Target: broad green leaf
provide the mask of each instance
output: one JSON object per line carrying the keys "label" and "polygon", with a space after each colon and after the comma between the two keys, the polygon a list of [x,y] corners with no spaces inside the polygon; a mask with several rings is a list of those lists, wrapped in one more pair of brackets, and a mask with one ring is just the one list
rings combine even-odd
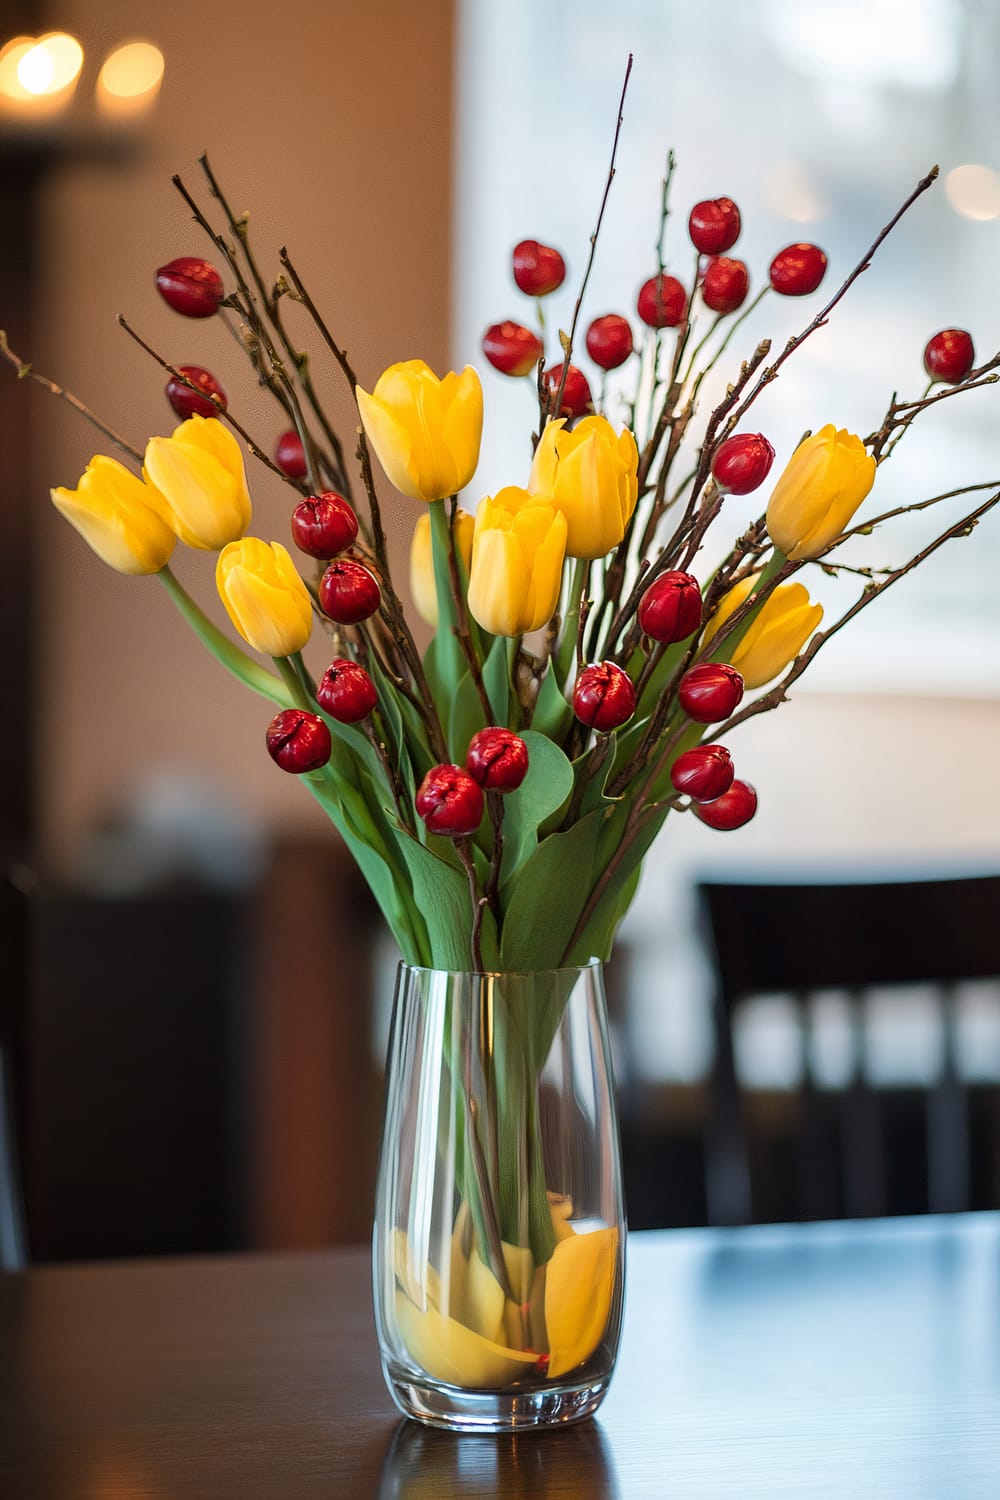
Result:
{"label": "broad green leaf", "polygon": [[592,868],[603,814],[593,811],[565,832],[550,834],[535,850],[505,892],[501,954],[503,969],[512,971],[557,968],[573,934],[587,892],[591,885]]}
{"label": "broad green leaf", "polygon": [[561,962],[568,966],[580,965],[593,957],[605,959],[609,957],[614,934],[635,892],[645,855],[663,824],[668,808],[661,806],[650,813],[643,827],[620,855],[626,809],[621,809],[606,820],[594,863],[591,890],[603,882],[601,894],[587,922],[586,928],[564,955]]}
{"label": "broad green leaf", "polygon": [[[411,837],[400,831],[397,839],[411,875],[414,896],[428,929],[432,967],[468,972],[473,967],[471,943],[473,917],[471,896],[464,871],[458,870]],[[485,911],[481,931],[482,958],[485,968],[496,969],[498,956],[495,923],[490,911]]]}
{"label": "broad green leaf", "polygon": [[502,884],[507,885],[537,846],[537,831],[540,825],[560,808],[570,794],[573,784],[573,768],[558,746],[537,731],[527,730],[521,736],[528,748],[528,771],[520,787],[504,797],[504,852],[501,873]]}
{"label": "broad green leaf", "polygon": [[459,682],[451,704],[448,725],[448,744],[453,761],[459,765],[464,765],[469,743],[475,733],[485,727],[485,717],[478,693],[470,673],[466,671]]}
{"label": "broad green leaf", "polygon": [[536,705],[532,720],[532,727],[555,742],[562,743],[573,721],[573,710],[560,691],[551,663],[542,680]]}
{"label": "broad green leaf", "polygon": [[510,655],[513,644],[507,637],[494,637],[483,667],[483,681],[494,715],[493,722],[499,726],[509,726],[510,706]]}

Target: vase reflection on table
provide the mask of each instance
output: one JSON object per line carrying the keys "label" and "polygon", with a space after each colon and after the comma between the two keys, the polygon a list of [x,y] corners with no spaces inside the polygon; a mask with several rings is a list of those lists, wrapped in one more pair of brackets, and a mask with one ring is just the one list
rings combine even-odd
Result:
{"label": "vase reflection on table", "polygon": [[597,965],[533,974],[481,975],[400,966],[388,1054],[386,1112],[376,1202],[373,1260],[376,1316],[385,1379],[401,1411],[433,1425],[488,1431],[560,1424],[592,1415],[607,1390],[617,1353],[622,1307],[625,1223],[602,969]]}

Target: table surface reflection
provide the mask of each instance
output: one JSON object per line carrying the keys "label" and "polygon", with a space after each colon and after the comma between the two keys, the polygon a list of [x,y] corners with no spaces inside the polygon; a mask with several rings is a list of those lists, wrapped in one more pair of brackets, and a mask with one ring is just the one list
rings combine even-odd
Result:
{"label": "table surface reflection", "polygon": [[630,1237],[626,1323],[619,1371],[596,1422],[534,1437],[452,1437],[400,1420],[381,1383],[371,1317],[366,1251],[42,1267],[0,1279],[0,1493],[8,1500],[255,1500],[487,1497],[607,1497],[838,1496],[947,1500],[1000,1495],[1000,1214],[858,1223],[636,1234]]}

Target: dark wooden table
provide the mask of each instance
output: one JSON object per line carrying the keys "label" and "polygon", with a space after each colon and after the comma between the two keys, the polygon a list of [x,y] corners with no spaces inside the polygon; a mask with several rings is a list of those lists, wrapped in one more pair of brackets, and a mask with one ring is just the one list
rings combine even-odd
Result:
{"label": "dark wooden table", "polygon": [[596,1422],[539,1436],[494,1439],[440,1434],[398,1419],[381,1383],[370,1312],[365,1251],[63,1266],[0,1277],[0,1494],[7,1500],[255,1500],[486,1497],[636,1497],[825,1496],[864,1500],[953,1500],[1000,1495],[1000,1214],[846,1224],[638,1234],[630,1238],[626,1327],[619,1372]]}

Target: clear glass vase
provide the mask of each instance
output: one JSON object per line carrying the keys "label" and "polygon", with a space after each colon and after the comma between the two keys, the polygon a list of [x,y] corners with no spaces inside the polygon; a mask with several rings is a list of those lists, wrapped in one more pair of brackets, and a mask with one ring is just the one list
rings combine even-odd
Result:
{"label": "clear glass vase", "polygon": [[486,975],[399,966],[388,1053],[386,1097],[373,1241],[374,1302],[383,1370],[390,1392],[404,1414],[440,1427],[479,1431],[519,1430],[580,1420],[594,1413],[608,1388],[617,1353],[622,1313],[625,1235],[620,1158],[601,964],[536,973]]}

